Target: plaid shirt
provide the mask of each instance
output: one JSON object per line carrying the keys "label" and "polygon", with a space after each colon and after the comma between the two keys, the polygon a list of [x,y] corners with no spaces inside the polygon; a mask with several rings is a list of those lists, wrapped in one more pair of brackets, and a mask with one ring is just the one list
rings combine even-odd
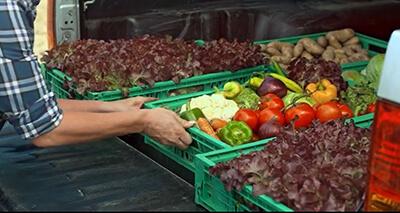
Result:
{"label": "plaid shirt", "polygon": [[13,125],[18,133],[25,139],[34,138],[50,131],[60,124],[62,117],[62,111],[58,106],[53,93],[48,91],[44,80],[40,72],[37,59],[33,52],[33,41],[34,35],[33,24],[35,17],[35,9],[40,0],[0,0],[0,102],[0,119],[2,117]]}

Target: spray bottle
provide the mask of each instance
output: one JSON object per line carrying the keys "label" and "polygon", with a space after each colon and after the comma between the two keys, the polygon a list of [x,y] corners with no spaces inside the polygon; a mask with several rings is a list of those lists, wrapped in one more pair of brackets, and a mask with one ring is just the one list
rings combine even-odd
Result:
{"label": "spray bottle", "polygon": [[378,92],[378,98],[376,106],[374,123],[373,127],[372,142],[370,153],[369,166],[368,170],[369,174],[368,186],[365,207],[365,211],[400,211],[400,30],[397,30],[392,33],[386,54],[380,81]]}

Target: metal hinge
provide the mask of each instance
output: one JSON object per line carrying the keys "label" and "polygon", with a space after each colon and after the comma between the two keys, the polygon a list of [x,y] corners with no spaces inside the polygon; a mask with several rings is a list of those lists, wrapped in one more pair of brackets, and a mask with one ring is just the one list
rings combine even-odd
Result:
{"label": "metal hinge", "polygon": [[56,0],[55,11],[55,22],[56,36],[57,44],[74,41],[80,39],[80,17],[79,4],[79,0]]}

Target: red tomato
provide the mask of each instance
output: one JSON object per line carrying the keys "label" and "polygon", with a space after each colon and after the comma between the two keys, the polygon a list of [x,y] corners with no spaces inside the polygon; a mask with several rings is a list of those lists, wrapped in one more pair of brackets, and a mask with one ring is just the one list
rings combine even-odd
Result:
{"label": "red tomato", "polygon": [[256,111],[249,109],[239,109],[241,110],[237,111],[233,118],[233,120],[238,121],[242,121],[249,125],[249,126],[253,131],[257,131],[259,126],[258,121],[258,116],[256,112]]}
{"label": "red tomato", "polygon": [[280,110],[284,107],[284,103],[281,98],[280,99],[277,95],[270,93],[266,95],[261,97],[261,103],[259,104],[259,108],[262,110],[266,108]]}
{"label": "red tomato", "polygon": [[375,111],[375,103],[372,103],[368,105],[367,110],[368,113],[374,113]]}
{"label": "red tomato", "polygon": [[300,103],[295,106],[288,109],[285,113],[286,122],[290,123],[294,121],[294,126],[295,128],[308,127],[312,122],[315,118],[315,113],[313,108],[309,105],[305,103]]}
{"label": "red tomato", "polygon": [[350,118],[353,117],[353,113],[349,106],[345,104],[341,103],[337,103],[337,105],[338,107],[341,112],[342,117]]}
{"label": "red tomato", "polygon": [[325,103],[318,106],[316,111],[316,115],[318,119],[319,119],[321,123],[332,120],[334,120],[338,119],[342,117],[342,113],[340,109],[339,108],[338,103],[334,101],[330,101],[330,102]]}
{"label": "red tomato", "polygon": [[283,113],[279,110],[273,109],[269,109],[267,108],[263,110],[260,113],[258,120],[260,125],[266,122],[270,121],[274,119],[276,121],[281,125],[285,125],[285,119]]}

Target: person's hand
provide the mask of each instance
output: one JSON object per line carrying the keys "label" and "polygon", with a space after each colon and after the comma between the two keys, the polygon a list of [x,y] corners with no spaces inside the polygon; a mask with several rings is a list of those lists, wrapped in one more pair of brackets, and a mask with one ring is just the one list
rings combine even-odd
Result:
{"label": "person's hand", "polygon": [[112,105],[111,106],[113,112],[123,112],[136,109],[140,109],[143,105],[144,103],[152,101],[157,100],[157,98],[151,97],[144,97],[138,96],[140,97],[135,97],[121,100],[110,102],[108,103]]}
{"label": "person's hand", "polygon": [[190,122],[182,119],[174,112],[166,109],[160,108],[155,109],[147,110],[146,111],[144,133],[148,135],[155,140],[162,144],[176,146],[181,149],[185,149],[192,143],[192,139],[190,135],[186,132],[185,128],[188,128],[194,125],[194,122]]}

